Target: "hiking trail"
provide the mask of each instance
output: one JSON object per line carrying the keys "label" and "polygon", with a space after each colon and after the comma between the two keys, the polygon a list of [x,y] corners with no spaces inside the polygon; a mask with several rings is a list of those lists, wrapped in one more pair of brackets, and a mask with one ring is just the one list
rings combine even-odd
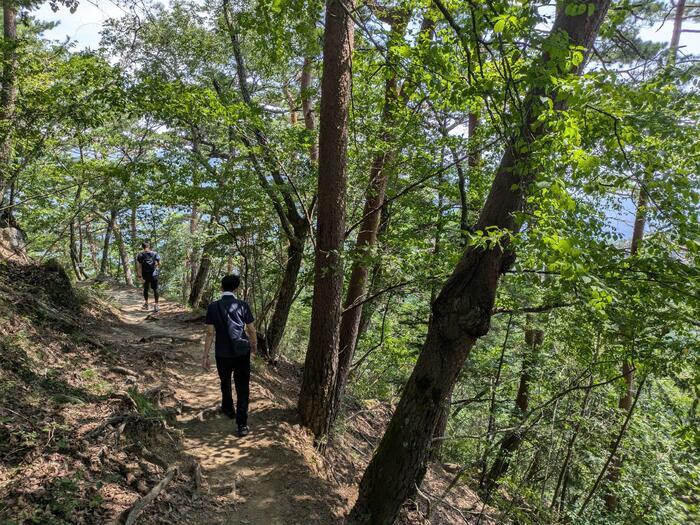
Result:
{"label": "hiking trail", "polygon": [[323,468],[297,422],[295,401],[298,390],[298,378],[291,365],[279,364],[282,373],[268,371],[260,360],[254,359],[252,364],[249,424],[252,432],[247,437],[237,438],[234,421],[218,412],[220,390],[215,365],[206,373],[201,367],[204,327],[202,320],[175,303],[161,300],[159,314],[141,310],[142,301],[138,289],[122,287],[109,289],[108,294],[118,309],[117,319],[104,328],[105,338],[118,344],[136,340],[164,344],[165,370],[163,377],[155,377],[144,362],[144,368],[134,370],[172,390],[181,411],[177,418],[177,427],[184,433],[182,465],[192,458],[199,462],[210,492],[181,513],[181,523],[202,524],[235,523],[257,525],[327,524],[342,523],[342,513],[347,510],[353,489],[343,484],[329,481],[321,473]]}

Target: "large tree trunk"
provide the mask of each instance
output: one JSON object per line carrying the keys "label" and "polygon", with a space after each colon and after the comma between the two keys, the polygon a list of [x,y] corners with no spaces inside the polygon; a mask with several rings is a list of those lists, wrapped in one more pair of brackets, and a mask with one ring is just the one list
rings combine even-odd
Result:
{"label": "large tree trunk", "polygon": [[125,283],[129,286],[134,286],[133,275],[131,269],[131,258],[127,250],[123,237],[119,223],[115,218],[112,228],[118,248],[122,267],[124,272]]}
{"label": "large tree trunk", "polygon": [[[382,138],[383,148],[375,156],[371,165],[370,176],[363,212],[363,218],[352,255],[353,265],[344,303],[344,309],[341,320],[339,339],[339,360],[334,389],[333,421],[338,414],[355,350],[364,306],[359,303],[364,299],[367,289],[370,266],[370,257],[377,240],[380,223],[382,205],[384,201],[388,179],[387,167],[395,156],[394,149],[391,145],[394,141],[394,114],[399,96],[399,89],[396,75],[392,74],[386,79],[382,123],[383,131]],[[403,41],[403,37],[409,17],[409,11],[396,9],[392,13],[388,47]],[[395,71],[389,58],[386,65],[390,71]],[[389,50],[388,57],[393,54]]]}
{"label": "large tree trunk", "polygon": [[[475,342],[489,330],[491,314],[500,275],[513,262],[511,257],[504,257],[505,243],[487,248],[469,246],[432,307],[433,316],[424,345],[412,374],[407,383],[400,401],[381,442],[360,483],[358,499],[349,517],[357,523],[392,524],[402,504],[421,482],[425,472],[425,464],[440,410]],[[476,226],[477,231],[495,227],[504,232],[517,232],[519,228],[513,214],[521,209],[524,196],[532,179],[527,168],[528,159],[527,148],[515,148],[512,141],[506,149]],[[552,36],[568,35],[569,45],[590,49],[608,9],[611,0],[596,0],[592,15],[569,16],[563,8],[559,8],[552,29]],[[530,144],[548,131],[544,126],[532,126],[546,86],[538,86],[530,91],[524,102],[523,129],[515,139]],[[543,67],[552,69],[552,59],[546,52],[543,57]],[[550,89],[550,96],[556,96],[555,89]],[[575,72],[580,74],[584,61]]]}
{"label": "large tree trunk", "polygon": [[109,250],[111,239],[111,235],[116,221],[117,213],[117,209],[111,209],[104,236],[102,256],[98,277],[102,278],[106,276],[109,268]]}
{"label": "large tree trunk", "polygon": [[318,195],[320,204],[317,221],[317,239],[314,270],[314,288],[309,346],[306,357],[302,385],[298,405],[302,423],[312,431],[317,440],[328,434],[332,420],[334,387],[338,362],[339,326],[341,311],[343,277],[341,253],[345,234],[345,204],[347,161],[348,113],[351,93],[351,63],[354,38],[354,24],[349,14],[354,8],[353,0],[329,0],[326,5],[320,121]]}
{"label": "large tree trunk", "polygon": [[[16,77],[17,57],[16,49],[17,45],[17,6],[15,0],[3,0],[3,43],[1,88],[0,97],[0,208],[5,202],[5,193],[8,183],[12,177],[13,139],[13,122],[17,93]],[[0,225],[11,220],[11,207],[5,211],[0,211]]]}

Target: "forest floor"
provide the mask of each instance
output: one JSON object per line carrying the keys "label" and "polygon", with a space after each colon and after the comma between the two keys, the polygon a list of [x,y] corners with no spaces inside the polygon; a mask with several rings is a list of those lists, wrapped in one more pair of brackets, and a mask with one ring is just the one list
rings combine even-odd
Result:
{"label": "forest floor", "polygon": [[[0,291],[6,294],[0,302],[0,394],[0,523],[120,523],[157,484],[171,473],[171,481],[140,515],[138,523],[232,524],[273,525],[340,524],[355,500],[357,484],[392,412],[392,406],[376,401],[350,402],[337,435],[322,456],[313,446],[310,436],[298,423],[295,405],[302,371],[300,365],[282,360],[274,367],[254,358],[251,378],[250,435],[238,439],[233,421],[219,413],[220,390],[215,369],[205,373],[200,366],[204,329],[201,314],[164,300],[159,314],[141,311],[142,300],[138,289],[110,284],[81,284],[75,300],[65,278],[56,279],[54,272],[28,266],[0,266]],[[493,523],[492,513],[461,480],[443,497],[455,474],[455,465],[432,465],[417,500],[404,506],[399,523],[409,524]]]}

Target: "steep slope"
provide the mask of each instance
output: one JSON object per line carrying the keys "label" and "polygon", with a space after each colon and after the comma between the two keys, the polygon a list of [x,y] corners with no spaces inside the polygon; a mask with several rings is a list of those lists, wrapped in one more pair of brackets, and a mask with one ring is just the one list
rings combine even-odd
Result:
{"label": "steep slope", "polygon": [[[0,395],[0,523],[105,523],[121,521],[164,479],[168,482],[163,491],[145,506],[138,522],[203,524],[230,523],[277,525],[340,523],[356,497],[356,485],[390,415],[391,407],[380,403],[358,406],[346,417],[345,432],[330,445],[324,457],[315,452],[311,439],[298,423],[295,405],[302,371],[298,365],[282,362],[273,369],[255,358],[251,382],[251,435],[241,440],[235,436],[232,421],[218,413],[219,388],[215,371],[205,372],[200,368],[203,328],[200,316],[166,301],[157,317],[140,310],[140,296],[134,288],[92,284],[74,290],[64,271],[55,263],[43,267],[0,263]],[[478,521],[482,508],[475,495],[458,483],[445,498],[441,498],[454,474],[434,467],[421,489],[420,500],[407,505],[400,520],[404,523],[452,524]],[[483,514],[480,523],[492,522]]]}

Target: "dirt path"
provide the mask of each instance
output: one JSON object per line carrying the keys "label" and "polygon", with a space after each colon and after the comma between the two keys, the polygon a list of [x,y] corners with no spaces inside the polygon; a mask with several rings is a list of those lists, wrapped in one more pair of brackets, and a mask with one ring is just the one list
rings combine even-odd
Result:
{"label": "dirt path", "polygon": [[297,380],[291,368],[280,374],[269,371],[258,361],[254,361],[251,382],[250,435],[244,438],[236,437],[234,422],[216,411],[221,398],[216,371],[204,372],[200,367],[203,327],[199,322],[188,321],[186,312],[174,303],[161,302],[161,311],[156,317],[141,310],[141,299],[137,290],[121,288],[111,291],[110,295],[119,307],[118,321],[111,326],[107,337],[116,341],[137,340],[144,337],[167,344],[166,377],[157,378],[172,389],[183,410],[177,422],[184,435],[184,453],[199,461],[210,488],[210,495],[183,512],[181,523],[200,524],[259,524],[263,525],[324,524],[342,523],[340,517],[347,507],[347,489],[321,475],[319,462],[296,421],[294,403]]}

